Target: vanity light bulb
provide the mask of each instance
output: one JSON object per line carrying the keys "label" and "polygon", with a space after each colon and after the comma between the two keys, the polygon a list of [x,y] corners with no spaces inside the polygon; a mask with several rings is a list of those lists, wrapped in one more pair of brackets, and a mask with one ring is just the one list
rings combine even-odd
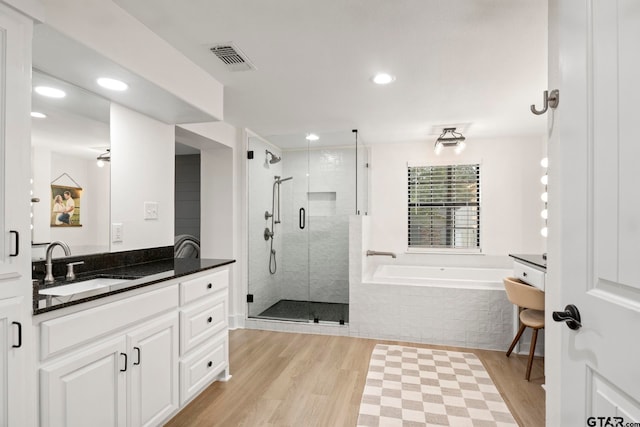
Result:
{"label": "vanity light bulb", "polygon": [[546,220],[547,218],[548,220],[548,211],[547,209],[543,209],[540,214],[542,218]]}
{"label": "vanity light bulb", "polygon": [[104,167],[104,163],[105,164],[103,160],[99,159],[101,160],[97,160],[97,163],[96,161],[97,166],[101,168]]}
{"label": "vanity light bulb", "polygon": [[546,203],[548,200],[548,194],[549,193],[545,192],[541,194],[541,200]]}
{"label": "vanity light bulb", "polygon": [[33,230],[34,227],[32,223],[30,226],[31,231],[32,230]]}
{"label": "vanity light bulb", "polygon": [[548,229],[547,227],[543,227],[540,232],[541,232],[541,235],[546,238],[548,235]]}
{"label": "vanity light bulb", "polygon": [[540,163],[541,167],[546,168],[548,168],[548,158],[546,157],[542,159]]}
{"label": "vanity light bulb", "polygon": [[442,151],[444,146],[441,142],[437,142],[434,149],[436,155],[439,155]]}
{"label": "vanity light bulb", "polygon": [[546,186],[548,183],[548,175],[543,175],[545,176],[542,176],[540,180],[542,184]]}

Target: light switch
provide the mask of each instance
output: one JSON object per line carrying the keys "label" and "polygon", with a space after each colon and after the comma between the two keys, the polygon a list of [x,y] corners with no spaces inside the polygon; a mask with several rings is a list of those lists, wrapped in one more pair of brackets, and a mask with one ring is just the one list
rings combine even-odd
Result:
{"label": "light switch", "polygon": [[146,220],[148,219],[153,220],[158,219],[158,203],[156,202],[144,202],[144,219]]}
{"label": "light switch", "polygon": [[123,224],[121,223],[113,223],[112,226],[112,242],[122,242],[123,240]]}

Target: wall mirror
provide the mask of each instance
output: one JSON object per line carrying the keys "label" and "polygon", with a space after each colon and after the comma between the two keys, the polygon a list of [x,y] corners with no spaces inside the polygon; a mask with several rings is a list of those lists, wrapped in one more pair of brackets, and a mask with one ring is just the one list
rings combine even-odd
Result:
{"label": "wall mirror", "polygon": [[[43,256],[46,244],[60,239],[69,245],[73,255],[104,252],[109,251],[110,185],[110,130],[109,125],[110,101],[34,68],[33,73],[32,109],[32,148],[31,152],[32,182],[31,197],[40,201],[32,203],[32,242],[34,246],[34,258],[39,259]],[[43,96],[37,88],[50,88],[63,91],[64,97]],[[73,211],[65,217],[63,210],[70,203],[64,197],[65,190],[70,192],[69,198],[74,201]]]}
{"label": "wall mirror", "polygon": [[[118,173],[119,181],[110,180],[110,168],[123,169],[122,159],[131,159],[137,148],[133,145],[110,144],[111,132],[116,135],[123,125],[110,111],[116,104],[166,124],[207,122],[216,121],[214,117],[140,75],[120,65],[93,49],[45,24],[39,24],[34,27],[33,42],[33,86],[56,83],[68,94],[63,98],[44,98],[33,91],[33,110],[46,114],[47,118],[33,118],[32,159],[32,196],[41,199],[32,205],[32,238],[34,259],[44,258],[44,246],[53,240],[61,240],[69,244],[73,255],[118,251],[123,248],[110,242],[110,222],[115,213],[111,207],[142,206],[149,196],[145,192],[133,196],[122,187],[130,182],[124,174]],[[53,212],[52,182],[61,187],[83,188],[79,199],[79,216],[73,224],[57,224]],[[137,163],[135,173],[149,176],[166,176],[167,171],[154,164]],[[129,89],[122,91],[111,90],[97,84],[98,77],[114,78],[127,83]],[[96,164],[97,157],[106,152],[110,145],[114,148],[112,160],[99,169]],[[141,248],[159,246],[157,242],[140,240],[129,239],[129,247]],[[165,242],[172,245],[172,239]]]}

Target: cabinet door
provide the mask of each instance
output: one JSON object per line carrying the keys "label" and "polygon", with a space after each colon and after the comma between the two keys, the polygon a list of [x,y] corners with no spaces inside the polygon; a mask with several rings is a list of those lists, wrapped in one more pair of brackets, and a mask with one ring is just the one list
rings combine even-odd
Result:
{"label": "cabinet door", "polygon": [[178,386],[178,342],[179,325],[177,312],[173,312],[159,318],[135,330],[127,336],[128,350],[131,360],[131,368],[128,378],[128,388],[129,394],[128,403],[129,425],[133,427],[158,425],[179,408]]}
{"label": "cabinet door", "polygon": [[20,307],[22,299],[17,297],[12,299],[0,300],[0,426],[14,426],[25,425],[24,418],[24,410],[21,406],[22,402],[16,400],[24,395],[24,370],[26,355],[24,349],[22,333],[23,322],[20,316],[21,311]]}
{"label": "cabinet door", "polygon": [[71,355],[59,362],[50,364],[40,369],[40,406],[41,426],[78,427],[110,427],[126,425],[126,376],[132,365],[131,358],[126,356],[126,339],[122,338],[106,341]]}
{"label": "cabinet door", "polygon": [[[27,285],[14,279],[30,276],[29,225],[29,204],[30,114],[30,99],[31,43],[32,23],[29,19],[10,9],[0,5],[0,55],[3,59],[0,63],[0,283],[0,297],[18,295],[22,294]],[[11,282],[5,284],[6,279]]]}

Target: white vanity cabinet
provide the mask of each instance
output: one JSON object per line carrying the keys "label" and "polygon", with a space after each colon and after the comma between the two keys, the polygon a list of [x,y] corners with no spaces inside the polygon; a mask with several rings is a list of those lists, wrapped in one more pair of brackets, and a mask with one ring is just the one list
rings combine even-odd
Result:
{"label": "white vanity cabinet", "polygon": [[543,291],[545,290],[546,274],[546,259],[539,255],[515,255],[511,254],[510,256],[514,258],[513,263],[514,276],[522,281],[531,285]]}
{"label": "white vanity cabinet", "polygon": [[[84,311],[43,322],[41,327],[42,354],[56,354],[52,361],[45,361],[40,368],[40,426],[158,426],[178,409],[178,357],[179,351],[178,284],[174,285]],[[86,339],[93,333],[101,334],[108,325],[119,329],[107,332],[107,336],[96,340]],[[121,326],[137,317],[132,324]],[[149,310],[157,312],[149,318]]]}
{"label": "white vanity cabinet", "polygon": [[136,289],[137,294],[101,305],[42,321],[39,325],[40,347],[40,423],[41,427],[68,426],[158,426],[165,422],[205,387],[215,380],[228,379],[228,266],[196,273],[145,288]]}
{"label": "white vanity cabinet", "polygon": [[19,409],[20,400],[24,394],[24,375],[27,357],[24,346],[22,329],[24,324],[21,314],[23,298],[0,299],[0,426],[13,426],[23,425],[23,413]]}
{"label": "white vanity cabinet", "polygon": [[201,390],[215,379],[224,380],[229,379],[228,364],[228,294],[229,270],[225,268],[217,271],[210,272],[182,281],[180,285],[180,297],[181,301],[180,314],[181,329],[180,334],[180,400],[182,405],[186,404]]}

